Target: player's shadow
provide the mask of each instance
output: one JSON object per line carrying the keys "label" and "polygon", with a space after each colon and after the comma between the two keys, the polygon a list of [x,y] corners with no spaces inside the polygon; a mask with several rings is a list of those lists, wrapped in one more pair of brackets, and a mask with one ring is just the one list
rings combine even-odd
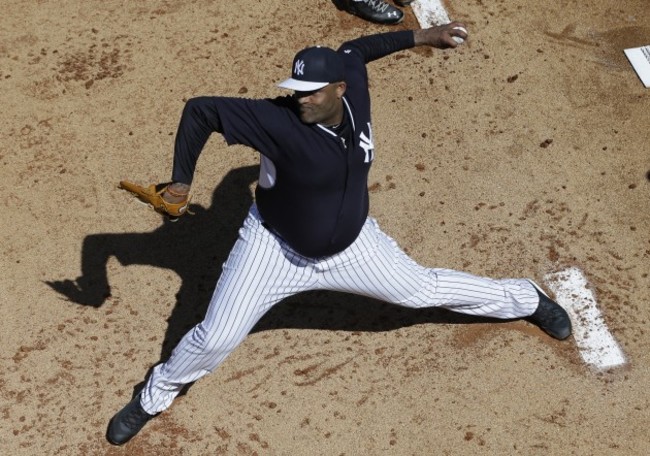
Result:
{"label": "player's shadow", "polygon": [[[214,190],[212,204],[208,209],[192,204],[195,215],[186,215],[173,224],[165,218],[163,224],[154,231],[143,233],[102,233],[89,235],[84,239],[81,250],[81,275],[74,280],[50,281],[46,283],[69,301],[98,308],[112,296],[107,273],[107,261],[113,256],[123,265],[149,265],[174,271],[181,278],[181,286],[176,296],[176,303],[168,319],[168,326],[161,351],[161,361],[167,359],[175,345],[186,332],[203,319],[223,264],[236,240],[238,230],[246,216],[252,201],[250,186],[258,177],[258,165],[231,170]],[[360,331],[385,331],[421,323],[464,323],[485,322],[489,320],[460,315],[438,309],[408,309],[359,296],[323,291],[315,291],[297,295],[278,304],[259,321],[252,332],[284,328]],[[144,279],[142,286],[153,286]]]}
{"label": "player's shadow", "polygon": [[357,332],[384,332],[419,324],[481,324],[503,322],[504,320],[466,315],[453,312],[440,308],[427,308],[419,309],[403,307],[366,297],[343,293],[327,291],[313,291],[302,293],[286,299],[269,310],[250,333],[279,329],[312,329]]}
{"label": "player's shadow", "polygon": [[[176,297],[176,302],[169,317],[161,354],[162,359],[167,358],[173,348],[187,330],[202,320],[223,264],[236,240],[238,231],[253,201],[249,186],[258,178],[259,166],[250,166],[234,169],[228,173],[214,190],[211,207],[207,208],[192,204],[190,208],[195,215],[185,215],[174,223],[161,216],[162,222],[158,228],[150,232],[138,233],[99,233],[86,236],[81,247],[81,275],[74,280],[50,281],[46,283],[68,300],[80,304],[99,308],[109,299],[113,299],[107,273],[107,263],[110,258],[116,258],[121,265],[149,265],[172,270],[180,277],[181,285]],[[155,286],[155,282],[143,278],[142,287]],[[146,211],[145,206],[136,206],[140,209]],[[125,200],[131,196],[124,192]],[[126,295],[122,300],[130,299]]]}

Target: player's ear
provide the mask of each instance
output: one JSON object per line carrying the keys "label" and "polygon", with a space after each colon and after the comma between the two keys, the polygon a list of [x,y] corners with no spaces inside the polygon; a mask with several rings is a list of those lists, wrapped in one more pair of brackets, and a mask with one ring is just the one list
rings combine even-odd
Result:
{"label": "player's ear", "polygon": [[341,98],[345,92],[347,87],[346,83],[343,81],[336,83],[336,94],[338,98]]}

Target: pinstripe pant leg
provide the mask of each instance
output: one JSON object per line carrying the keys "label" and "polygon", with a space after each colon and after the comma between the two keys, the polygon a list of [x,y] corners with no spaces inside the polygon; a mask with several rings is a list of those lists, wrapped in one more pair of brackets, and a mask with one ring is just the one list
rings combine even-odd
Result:
{"label": "pinstripe pant leg", "polygon": [[525,317],[533,313],[538,303],[538,294],[527,279],[493,279],[447,269],[434,269],[421,266],[402,251],[394,240],[380,230],[375,220],[369,218],[356,242],[343,252],[325,260],[319,265],[322,285],[328,289],[364,295],[403,306],[416,308],[431,307],[441,307],[460,313],[504,319]]}
{"label": "pinstripe pant leg", "polygon": [[285,297],[314,287],[317,279],[306,260],[283,247],[282,243],[262,226],[255,206],[253,206],[240,232],[239,237],[226,262],[207,311],[205,319],[186,334],[175,348],[167,361],[155,367],[142,392],[141,404],[148,413],[157,413],[169,407],[184,385],[195,381],[214,370],[244,339],[260,318],[275,304]]}

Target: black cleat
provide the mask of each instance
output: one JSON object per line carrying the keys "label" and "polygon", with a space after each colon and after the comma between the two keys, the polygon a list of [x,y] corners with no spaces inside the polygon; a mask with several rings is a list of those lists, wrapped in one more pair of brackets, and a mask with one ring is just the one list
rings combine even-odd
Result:
{"label": "black cleat", "polygon": [[142,407],[140,403],[140,393],[112,418],[109,424],[106,437],[109,442],[114,445],[121,445],[127,442],[139,432],[149,420],[158,415],[149,415]]}
{"label": "black cleat", "polygon": [[381,24],[396,24],[402,21],[404,17],[402,11],[381,0],[334,0],[335,5],[340,9],[369,21]]}
{"label": "black cleat", "polygon": [[532,281],[530,281],[537,291],[539,298],[539,303],[537,308],[533,314],[526,318],[531,322],[539,327],[552,337],[561,340],[565,339],[571,335],[572,329],[570,318],[564,308],[551,299],[543,292],[539,286]]}

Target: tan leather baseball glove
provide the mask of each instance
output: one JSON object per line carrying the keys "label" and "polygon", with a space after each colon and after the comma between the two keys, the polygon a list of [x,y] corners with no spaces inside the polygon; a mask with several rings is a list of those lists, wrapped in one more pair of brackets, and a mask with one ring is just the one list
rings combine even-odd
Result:
{"label": "tan leather baseball glove", "polygon": [[168,202],[163,199],[163,195],[170,183],[152,184],[146,188],[125,180],[120,182],[119,187],[132,193],[136,196],[143,202],[152,206],[157,212],[168,215],[173,218],[177,218],[188,212],[190,197],[186,197],[185,200],[175,203]]}

